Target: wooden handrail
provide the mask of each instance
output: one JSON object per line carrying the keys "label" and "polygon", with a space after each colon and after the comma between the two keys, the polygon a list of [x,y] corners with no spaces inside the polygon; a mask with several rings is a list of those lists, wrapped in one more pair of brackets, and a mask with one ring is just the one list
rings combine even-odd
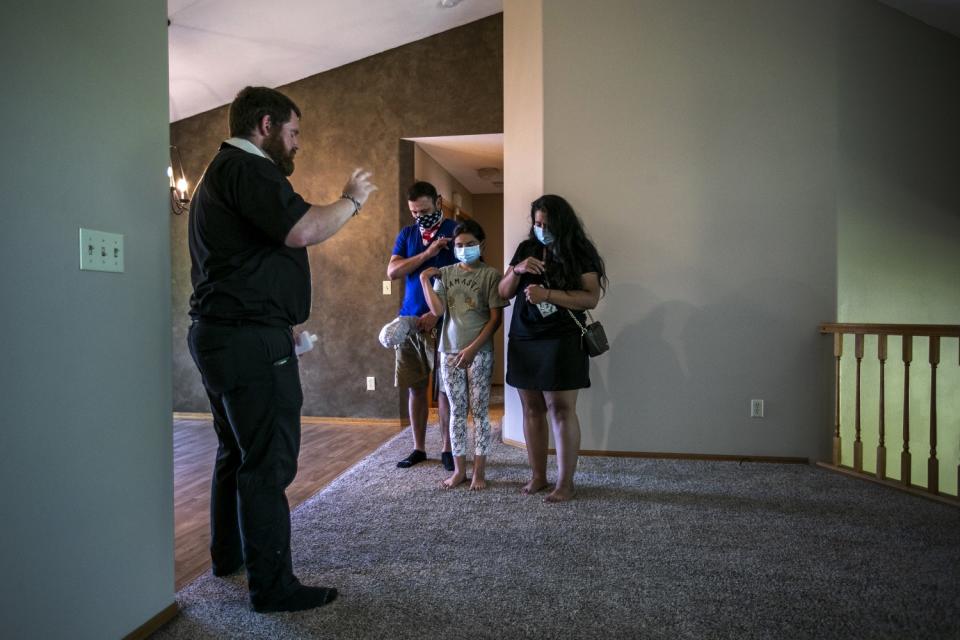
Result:
{"label": "wooden handrail", "polygon": [[[886,484],[886,442],[885,399],[886,395],[884,369],[888,354],[887,336],[902,336],[903,390],[903,402],[902,449],[900,459],[900,483],[906,488],[912,488],[912,453],[910,449],[910,378],[914,338],[925,338],[929,341],[930,397],[929,456],[927,462],[927,493],[940,496],[937,421],[937,369],[940,364],[941,342],[942,338],[960,338],[960,325],[857,323],[822,323],[819,328],[821,334],[832,335],[835,376],[833,443],[832,466],[837,469],[850,469],[857,474],[867,475],[863,468],[863,449],[861,415],[861,364],[864,357],[865,335],[877,335],[877,359],[879,363],[879,407],[876,470],[870,475]],[[852,463],[843,464],[841,458],[841,359],[843,355],[843,334],[853,334],[856,364],[853,459]],[[958,461],[958,486],[960,486],[960,461]]]}
{"label": "wooden handrail", "polygon": [[911,336],[946,337],[960,337],[960,325],[901,324],[842,323],[821,323],[819,333],[848,334],[888,335]]}

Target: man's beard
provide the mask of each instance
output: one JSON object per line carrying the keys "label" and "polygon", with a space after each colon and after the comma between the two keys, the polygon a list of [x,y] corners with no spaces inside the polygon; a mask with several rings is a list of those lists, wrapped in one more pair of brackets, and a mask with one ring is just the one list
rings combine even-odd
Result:
{"label": "man's beard", "polygon": [[272,133],[263,139],[262,146],[264,153],[274,161],[285,176],[289,177],[293,173],[295,168],[294,159],[295,151],[287,154],[284,144],[280,137],[280,129],[274,129],[276,133]]}

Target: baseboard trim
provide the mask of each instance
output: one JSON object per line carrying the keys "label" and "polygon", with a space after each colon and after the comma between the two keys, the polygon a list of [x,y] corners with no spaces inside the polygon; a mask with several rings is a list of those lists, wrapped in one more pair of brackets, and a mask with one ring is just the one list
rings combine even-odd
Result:
{"label": "baseboard trim", "polygon": [[143,640],[147,638],[177,616],[179,612],[178,604],[175,601],[136,629],[124,637],[124,640]]}
{"label": "baseboard trim", "polygon": [[[360,425],[374,425],[395,426],[400,428],[401,424],[399,419],[380,418],[358,418],[336,417],[301,416],[301,424],[337,424]],[[174,411],[172,417],[176,420],[212,420],[212,415],[208,412],[180,412]]]}
{"label": "baseboard trim", "polygon": [[[718,461],[750,462],[765,463],[792,464],[809,464],[809,459],[800,457],[742,455],[659,452],[585,450],[580,450],[579,455],[584,456],[622,457],[637,458]],[[525,443],[507,438],[503,438],[503,443],[517,448],[526,449]],[[555,455],[555,449],[548,449],[548,454]]]}
{"label": "baseboard trim", "polygon": [[955,497],[948,494],[933,494],[922,488],[913,486],[907,486],[896,480],[888,478],[880,479],[874,476],[859,472],[852,468],[834,465],[826,462],[817,462],[816,466],[835,473],[881,485],[893,489],[908,493],[915,496],[929,499],[937,502],[955,507],[960,507],[960,497]]}
{"label": "baseboard trim", "polygon": [[361,418],[329,417],[301,416],[301,424],[334,424],[363,425],[394,426],[400,429],[400,419],[373,418]]}

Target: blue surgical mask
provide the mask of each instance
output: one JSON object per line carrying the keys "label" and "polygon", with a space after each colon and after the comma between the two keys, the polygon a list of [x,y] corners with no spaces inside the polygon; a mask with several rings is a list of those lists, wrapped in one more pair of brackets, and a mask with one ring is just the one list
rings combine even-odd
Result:
{"label": "blue surgical mask", "polygon": [[478,261],[481,255],[481,249],[479,245],[474,245],[476,246],[455,247],[454,250],[455,257],[461,262],[469,264]]}
{"label": "blue surgical mask", "polygon": [[546,245],[553,243],[555,239],[552,233],[540,226],[534,226],[534,233],[537,239],[541,244]]}

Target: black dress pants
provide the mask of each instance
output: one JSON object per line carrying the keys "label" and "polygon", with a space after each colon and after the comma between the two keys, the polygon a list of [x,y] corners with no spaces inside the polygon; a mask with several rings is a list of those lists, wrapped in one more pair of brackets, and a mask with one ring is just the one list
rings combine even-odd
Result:
{"label": "black dress pants", "polygon": [[295,477],[300,444],[300,412],[303,399],[292,334],[289,328],[246,324],[235,327],[201,321],[194,322],[188,333],[188,345],[192,356],[201,373],[210,403],[219,444],[213,476],[211,498],[211,553],[214,570],[228,571],[245,563],[251,600],[256,605],[273,602],[291,593],[299,584],[293,574],[290,544],[290,515],[285,490]]}

